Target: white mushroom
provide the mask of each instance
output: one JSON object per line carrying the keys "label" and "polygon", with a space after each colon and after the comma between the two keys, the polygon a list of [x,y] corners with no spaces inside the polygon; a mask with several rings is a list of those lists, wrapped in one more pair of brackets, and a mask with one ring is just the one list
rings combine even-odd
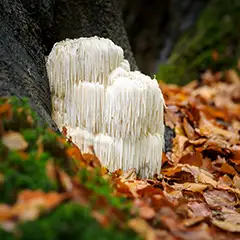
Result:
{"label": "white mushroom", "polygon": [[114,44],[111,40],[97,37],[83,38],[71,40],[66,40],[55,44],[47,60],[47,69],[52,96],[53,111],[52,116],[60,129],[64,126],[68,128],[68,133],[83,152],[89,151],[89,145],[93,145],[96,153],[101,162],[112,171],[121,168],[125,170],[132,168],[136,168],[137,172],[143,177],[152,177],[154,173],[159,173],[161,168],[162,151],[164,144],[164,127],[163,123],[164,101],[161,91],[156,80],[137,71],[130,71],[130,67],[128,61],[124,59],[122,48]]}

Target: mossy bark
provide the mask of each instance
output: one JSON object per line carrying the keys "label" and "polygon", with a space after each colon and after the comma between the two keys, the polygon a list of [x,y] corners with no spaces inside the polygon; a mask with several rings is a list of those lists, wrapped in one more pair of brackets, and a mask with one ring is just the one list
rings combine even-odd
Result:
{"label": "mossy bark", "polygon": [[[211,0],[200,16],[194,27],[182,35],[177,42],[171,54],[167,64],[161,65],[157,74],[158,78],[167,82],[176,83],[182,85],[192,80],[199,78],[199,72],[209,68],[213,69],[215,71],[222,70],[236,66],[237,60],[240,50],[240,26],[239,22],[240,2],[237,0]],[[217,56],[213,57],[213,52],[217,52]]]}

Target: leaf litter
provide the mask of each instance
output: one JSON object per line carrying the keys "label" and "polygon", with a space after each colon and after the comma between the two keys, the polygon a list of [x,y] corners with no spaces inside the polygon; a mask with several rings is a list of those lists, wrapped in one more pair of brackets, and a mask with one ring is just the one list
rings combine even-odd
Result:
{"label": "leaf litter", "polygon": [[[70,139],[65,140],[67,129],[63,128],[63,137],[57,140],[62,143],[66,142],[71,146],[66,149],[66,157],[72,161],[75,174],[71,175],[64,169],[56,165],[53,159],[49,159],[46,166],[46,172],[49,179],[61,186],[61,191],[45,192],[41,190],[33,190],[25,189],[18,193],[15,203],[0,203],[0,226],[7,231],[13,231],[20,222],[34,220],[52,211],[57,207],[65,202],[76,202],[83,206],[89,207],[92,198],[96,199],[92,205],[92,217],[96,219],[102,227],[108,227],[113,220],[120,226],[127,225],[144,239],[151,240],[164,239],[168,240],[189,239],[211,240],[216,239],[240,239],[240,100],[240,78],[233,69],[224,74],[208,72],[204,74],[201,83],[194,81],[183,87],[167,84],[159,82],[166,102],[165,125],[175,130],[172,151],[163,153],[162,170],[154,179],[142,179],[137,176],[135,169],[124,172],[120,169],[110,173],[106,168],[102,167],[99,159],[95,156],[93,147],[91,153],[82,153]],[[127,199],[131,210],[127,213],[108,201],[108,197],[94,191],[97,186],[85,184],[77,177],[78,172],[84,170],[91,173],[86,176],[85,182],[92,180],[97,171],[100,177],[106,181],[114,189],[110,194],[115,197]],[[5,147],[27,156],[28,143],[20,132],[11,132],[1,129],[0,138]],[[12,113],[11,105],[6,102],[0,106],[0,115],[11,119]],[[0,185],[4,184],[4,172],[0,172]],[[38,143],[38,151],[43,151],[42,145]],[[104,212],[99,210],[104,208]]]}

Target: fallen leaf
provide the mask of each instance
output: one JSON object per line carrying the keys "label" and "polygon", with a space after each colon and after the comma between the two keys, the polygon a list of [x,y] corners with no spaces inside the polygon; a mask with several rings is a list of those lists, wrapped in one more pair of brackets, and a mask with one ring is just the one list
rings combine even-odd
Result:
{"label": "fallen leaf", "polygon": [[11,211],[11,207],[9,205],[5,204],[0,204],[0,224],[3,220],[4,221],[11,219],[12,216]]}
{"label": "fallen leaf", "polygon": [[197,202],[193,201],[195,202],[190,202],[188,203],[188,207],[190,211],[189,212],[190,217],[194,218],[198,217],[202,217],[206,218],[207,217],[211,217],[212,213],[211,210],[210,210],[208,205],[204,202]]}
{"label": "fallen leaf", "polygon": [[110,223],[108,217],[105,215],[96,211],[93,211],[91,214],[97,221],[99,223],[104,227],[106,227],[110,225]]}
{"label": "fallen leaf", "polygon": [[229,222],[217,220],[213,220],[212,223],[216,226],[226,231],[233,232],[240,232],[240,224],[234,224]]}
{"label": "fallen leaf", "polygon": [[179,161],[179,163],[183,164],[187,164],[199,167],[203,166],[202,165],[202,154],[197,152],[193,152],[189,153],[181,158]]}
{"label": "fallen leaf", "polygon": [[182,189],[194,192],[201,192],[207,188],[207,185],[206,184],[196,183],[191,183],[185,182],[187,183],[180,184],[174,183],[173,188],[174,186],[174,189],[180,190],[184,190]]}
{"label": "fallen leaf", "polygon": [[2,140],[3,144],[11,150],[21,151],[25,150],[28,146],[28,144],[20,133],[14,132],[9,132],[5,134],[4,134],[2,138]]}
{"label": "fallen leaf", "polygon": [[128,226],[143,237],[144,239],[149,240],[156,240],[157,236],[156,237],[156,232],[154,230],[144,219],[140,218],[135,218],[128,221]]}
{"label": "fallen leaf", "polygon": [[240,79],[236,71],[234,70],[228,70],[226,73],[226,78],[229,82],[234,83],[240,83]]}
{"label": "fallen leaf", "polygon": [[148,205],[143,201],[139,199],[136,199],[133,203],[133,209],[137,209],[135,211],[138,213],[139,217],[143,218],[144,219],[152,219],[155,215],[156,213],[153,208]]}
{"label": "fallen leaf", "polygon": [[193,217],[195,218],[186,219],[182,222],[184,226],[189,227],[193,226],[199,223],[204,221],[206,218],[207,217]]}
{"label": "fallen leaf", "polygon": [[73,190],[73,186],[72,179],[65,173],[66,172],[60,169],[58,169],[59,179],[62,187],[63,187],[66,192],[69,192]]}
{"label": "fallen leaf", "polygon": [[183,127],[186,134],[188,138],[188,139],[193,140],[197,138],[198,137],[194,130],[194,129],[190,124],[186,118],[184,118],[183,121]]}
{"label": "fallen leaf", "polygon": [[219,135],[229,140],[234,143],[239,141],[239,135],[231,131],[230,131],[223,129],[220,128],[216,126],[211,122],[206,117],[202,112],[200,115],[201,116],[199,124],[199,127],[200,133],[206,136],[213,135]]}
{"label": "fallen leaf", "polygon": [[12,216],[18,217],[21,221],[25,221],[34,220],[39,216],[42,211],[48,211],[57,206],[64,200],[66,199],[66,195],[65,194],[61,194],[54,192],[44,193],[44,192],[40,190],[36,191],[26,190],[19,194],[16,204],[13,206],[11,210]]}
{"label": "fallen leaf", "polygon": [[132,180],[136,180],[137,176],[136,169],[130,169],[128,170],[121,175],[120,178],[123,182],[126,181]]}
{"label": "fallen leaf", "polygon": [[240,190],[240,177],[237,175],[235,175],[233,179],[234,185],[236,188]]}
{"label": "fallen leaf", "polygon": [[235,195],[224,190],[219,190],[216,189],[212,190],[206,190],[203,194],[204,197],[209,206],[214,208],[217,207],[230,206],[234,206],[236,203],[236,197]]}
{"label": "fallen leaf", "polygon": [[209,240],[213,240],[213,239],[210,233],[208,226],[203,224],[197,227],[188,228],[184,227],[184,225],[179,224],[171,218],[163,216],[162,219],[162,221],[168,228],[174,236],[179,238],[182,239],[190,240],[194,239]]}

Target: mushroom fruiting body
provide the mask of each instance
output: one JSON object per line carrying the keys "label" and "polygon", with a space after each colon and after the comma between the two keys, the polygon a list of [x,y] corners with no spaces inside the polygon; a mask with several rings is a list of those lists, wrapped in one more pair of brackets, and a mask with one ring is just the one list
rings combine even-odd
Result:
{"label": "mushroom fruiting body", "polygon": [[55,44],[47,60],[47,69],[52,97],[53,112],[52,116],[60,129],[65,126],[74,143],[84,152],[88,152],[90,144],[93,146],[96,154],[104,166],[108,167],[112,171],[121,168],[125,170],[132,168],[136,168],[137,172],[143,177],[151,177],[155,173],[159,173],[161,168],[162,151],[164,143],[164,126],[163,122],[164,102],[163,96],[156,80],[137,71],[130,71],[130,66],[128,62],[124,57],[122,48],[114,44],[111,40],[97,37],[83,38],[62,41]]}

